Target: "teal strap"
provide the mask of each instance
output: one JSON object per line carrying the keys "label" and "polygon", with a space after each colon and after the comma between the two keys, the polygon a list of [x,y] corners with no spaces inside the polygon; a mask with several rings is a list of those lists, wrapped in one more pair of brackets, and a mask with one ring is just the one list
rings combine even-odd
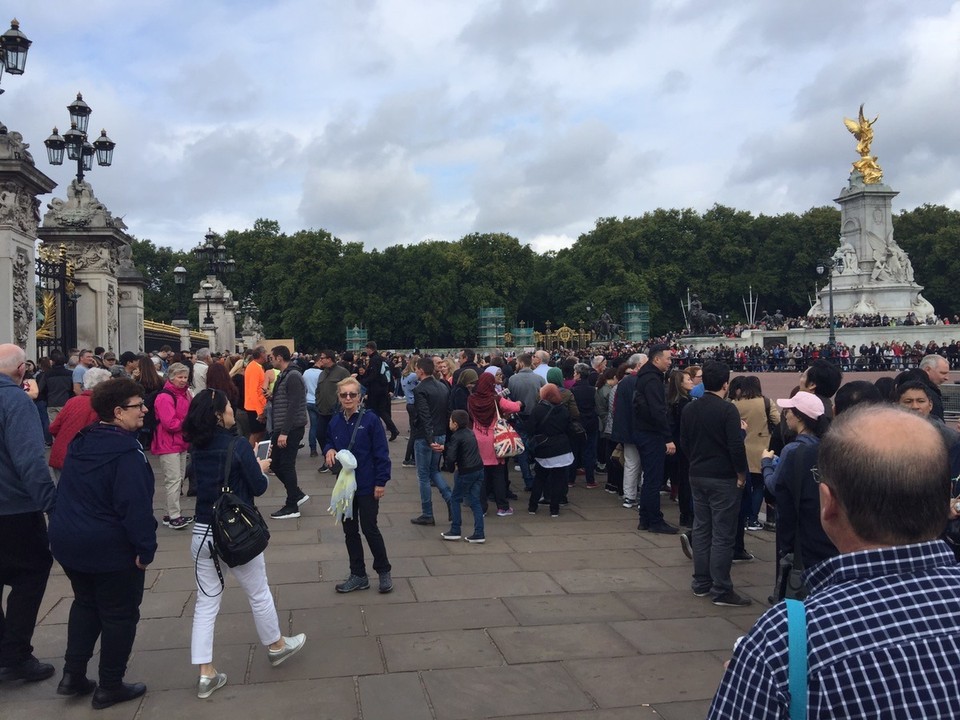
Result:
{"label": "teal strap", "polygon": [[788,632],[789,644],[789,668],[790,720],[804,720],[807,716],[808,682],[807,672],[808,664],[806,614],[803,602],[798,600],[787,599]]}

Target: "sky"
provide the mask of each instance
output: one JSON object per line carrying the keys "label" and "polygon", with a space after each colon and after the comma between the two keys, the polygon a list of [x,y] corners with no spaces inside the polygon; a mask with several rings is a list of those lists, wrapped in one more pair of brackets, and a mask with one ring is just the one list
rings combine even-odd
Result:
{"label": "sky", "polygon": [[432,240],[455,240],[472,232],[506,232],[541,252],[568,246],[602,217],[639,216],[660,207],[705,210],[718,203],[759,214],[799,213],[837,198],[857,157],[854,140],[842,123],[864,103],[867,116],[878,115],[873,146],[888,185],[899,192],[894,211],[931,203],[960,208],[960,81],[960,2],[907,0],[774,2],[767,0],[267,0],[86,0],[34,0],[5,5],[32,42],[24,75],[0,78],[0,121],[25,136],[40,169],[60,184],[42,203],[63,196],[76,167],[48,165],[43,141],[54,127],[69,129],[67,107],[79,90],[92,108],[91,141],[103,127],[117,144],[112,167],[95,167],[87,176],[98,198],[139,238],[180,250],[196,246],[207,231],[248,230],[259,217],[278,221],[284,233],[320,228],[370,249]]}

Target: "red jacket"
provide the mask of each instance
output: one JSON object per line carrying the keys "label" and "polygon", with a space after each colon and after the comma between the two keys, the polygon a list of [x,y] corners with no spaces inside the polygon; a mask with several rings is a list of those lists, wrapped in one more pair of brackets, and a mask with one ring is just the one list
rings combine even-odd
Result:
{"label": "red jacket", "polygon": [[89,425],[98,421],[98,415],[92,409],[90,399],[93,390],[84,390],[81,395],[70,398],[50,426],[50,433],[55,437],[49,459],[49,466],[58,469],[62,469],[67,450],[69,444],[79,431]]}

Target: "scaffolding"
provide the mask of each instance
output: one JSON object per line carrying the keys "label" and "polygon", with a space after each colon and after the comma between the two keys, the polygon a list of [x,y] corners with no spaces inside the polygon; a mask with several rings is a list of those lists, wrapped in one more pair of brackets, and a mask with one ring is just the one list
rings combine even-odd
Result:
{"label": "scaffolding", "polygon": [[624,318],[624,330],[627,342],[639,342],[648,340],[650,335],[650,313],[648,304],[626,303],[624,307],[623,320]]}
{"label": "scaffolding", "polygon": [[503,307],[490,308],[486,307],[478,310],[478,346],[482,348],[494,348],[503,347],[503,337],[506,326],[505,321],[505,311]]}
{"label": "scaffolding", "polygon": [[355,325],[351,328],[347,325],[346,332],[346,350],[354,352],[360,351],[366,346],[368,335],[366,328],[360,328]]}
{"label": "scaffolding", "polygon": [[534,336],[534,329],[532,326],[528,327],[524,321],[520,321],[519,326],[513,328],[511,332],[513,348],[536,348],[536,343]]}

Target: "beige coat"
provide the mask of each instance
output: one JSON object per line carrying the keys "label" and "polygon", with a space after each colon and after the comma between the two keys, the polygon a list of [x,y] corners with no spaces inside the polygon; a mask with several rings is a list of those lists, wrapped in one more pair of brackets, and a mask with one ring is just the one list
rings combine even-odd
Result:
{"label": "beige coat", "polygon": [[[749,472],[754,473],[761,473],[761,459],[763,451],[768,448],[770,440],[767,415],[765,405],[767,401],[762,397],[736,400],[732,402],[737,408],[742,419],[747,421],[748,427],[745,442]],[[776,425],[780,423],[780,412],[775,402],[768,401],[770,406],[769,421]]]}

